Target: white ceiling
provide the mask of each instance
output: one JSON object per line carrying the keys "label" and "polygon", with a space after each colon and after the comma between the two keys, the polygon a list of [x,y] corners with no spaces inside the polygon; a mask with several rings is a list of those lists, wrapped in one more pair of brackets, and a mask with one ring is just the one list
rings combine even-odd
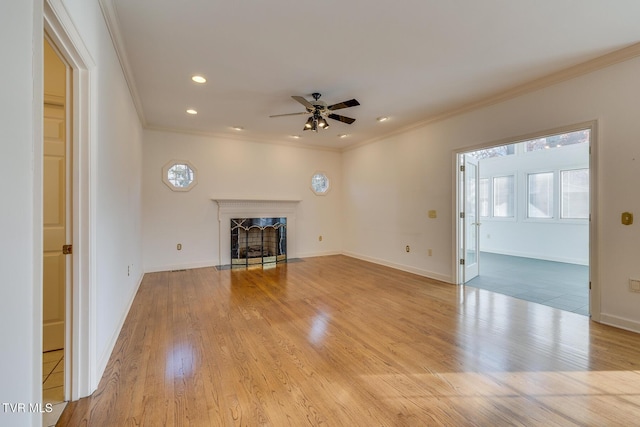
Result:
{"label": "white ceiling", "polygon": [[[147,128],[176,130],[260,141],[282,142],[339,149],[376,138],[491,97],[527,83],[640,42],[640,0],[399,0],[377,3],[370,0],[226,0],[101,0],[141,118]],[[302,131],[307,116],[268,118],[272,115],[305,111],[291,96],[296,94],[311,100],[311,93],[318,91],[329,105],[356,97],[361,105],[335,112],[357,120],[351,125],[330,120],[331,128],[317,132]],[[189,77],[202,73],[209,82],[196,86]],[[190,117],[184,111],[193,107],[199,114]],[[389,116],[388,122],[378,123],[376,117]],[[243,131],[234,131],[232,126],[243,126]],[[295,141],[290,135],[301,135]]]}

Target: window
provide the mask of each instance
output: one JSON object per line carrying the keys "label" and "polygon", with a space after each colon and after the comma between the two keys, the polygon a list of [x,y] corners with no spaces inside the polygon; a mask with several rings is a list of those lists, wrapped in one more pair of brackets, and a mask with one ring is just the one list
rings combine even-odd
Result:
{"label": "window", "polygon": [[590,209],[589,168],[590,129],[575,131],[523,141],[499,147],[494,147],[463,154],[474,156],[478,161],[482,174],[477,183],[478,211],[479,216],[488,220],[532,220],[557,223],[566,222],[579,222],[589,218]]}
{"label": "window", "polygon": [[528,174],[528,193],[527,216],[530,218],[553,218],[553,192],[554,172],[546,172],[542,173]]}
{"label": "window", "polygon": [[322,195],[326,194],[329,190],[330,186],[329,185],[329,180],[326,174],[322,172],[316,172],[311,179],[311,188],[313,192],[317,195]]}
{"label": "window", "polygon": [[163,168],[162,178],[164,183],[173,191],[188,191],[197,184],[197,175],[195,167],[187,161],[177,160],[172,160],[166,164]]}
{"label": "window", "polygon": [[577,144],[588,143],[590,136],[590,130],[587,129],[578,131],[549,136],[535,139],[523,142],[525,152],[529,152],[546,149],[555,148]]}
{"label": "window", "polygon": [[490,195],[489,178],[481,178],[479,181],[479,215],[482,217],[490,217]]}
{"label": "window", "polygon": [[515,144],[510,144],[474,151],[476,152],[467,153],[479,160],[484,159],[490,158],[501,157],[515,154]]}
{"label": "window", "polygon": [[493,177],[493,213],[494,217],[499,217],[510,218],[514,217],[514,176],[509,174],[509,176]]}
{"label": "window", "polygon": [[566,219],[588,219],[589,215],[589,169],[578,169],[574,170],[567,170],[561,171],[561,218]]}

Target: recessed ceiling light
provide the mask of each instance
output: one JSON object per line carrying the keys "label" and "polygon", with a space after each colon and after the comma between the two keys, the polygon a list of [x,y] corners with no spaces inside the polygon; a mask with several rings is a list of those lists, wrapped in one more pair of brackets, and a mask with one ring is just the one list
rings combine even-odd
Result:
{"label": "recessed ceiling light", "polygon": [[382,116],[375,119],[379,122],[383,122],[388,120],[389,118],[390,117]]}
{"label": "recessed ceiling light", "polygon": [[194,109],[187,109],[186,112],[187,113],[191,115],[195,115],[199,113]]}
{"label": "recessed ceiling light", "polygon": [[200,75],[195,75],[190,79],[195,82],[201,84],[205,83],[207,81],[206,78]]}
{"label": "recessed ceiling light", "polygon": [[338,137],[341,138],[345,138],[349,135],[347,134],[339,134]]}
{"label": "recessed ceiling light", "polygon": [[231,128],[237,131],[241,131],[245,129],[244,128],[240,126],[234,126]]}
{"label": "recessed ceiling light", "polygon": [[300,138],[300,135],[290,135],[291,138],[298,139]]}

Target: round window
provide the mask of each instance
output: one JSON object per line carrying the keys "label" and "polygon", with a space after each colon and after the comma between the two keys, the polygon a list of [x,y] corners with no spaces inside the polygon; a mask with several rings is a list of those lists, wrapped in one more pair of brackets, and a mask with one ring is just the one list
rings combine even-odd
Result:
{"label": "round window", "polygon": [[311,188],[314,193],[318,195],[323,195],[327,193],[329,189],[329,180],[326,174],[322,172],[316,172],[311,179]]}
{"label": "round window", "polygon": [[163,169],[163,181],[168,187],[174,191],[188,191],[196,185],[197,181],[196,170],[193,165],[186,161],[178,161],[174,160],[166,164]]}

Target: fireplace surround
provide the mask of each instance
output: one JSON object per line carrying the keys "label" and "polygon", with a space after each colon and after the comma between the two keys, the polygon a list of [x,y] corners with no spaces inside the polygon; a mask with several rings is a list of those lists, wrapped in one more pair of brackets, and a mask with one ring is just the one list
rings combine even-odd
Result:
{"label": "fireplace surround", "polygon": [[291,259],[297,257],[296,232],[296,213],[300,200],[273,200],[251,199],[229,199],[218,198],[214,199],[218,206],[218,212],[219,230],[218,234],[219,248],[219,266],[232,266],[232,219],[264,219],[277,218],[286,221],[286,258]]}

